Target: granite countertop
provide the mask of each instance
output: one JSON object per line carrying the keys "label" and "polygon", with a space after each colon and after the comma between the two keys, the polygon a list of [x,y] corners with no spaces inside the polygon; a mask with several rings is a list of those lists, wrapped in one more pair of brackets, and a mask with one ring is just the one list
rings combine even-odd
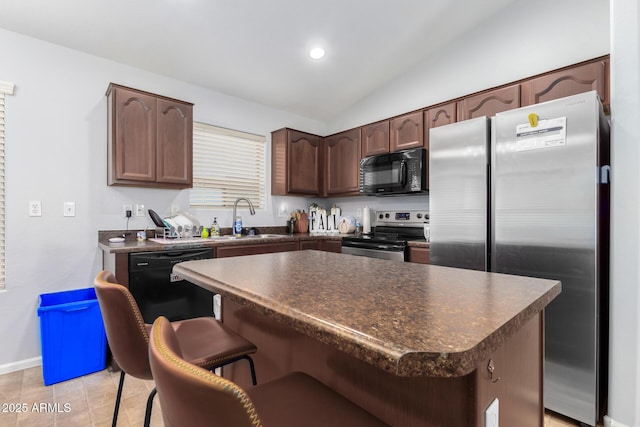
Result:
{"label": "granite countertop", "polygon": [[560,293],[560,282],[554,281],[420,264],[398,262],[319,251],[300,251],[184,262],[176,265],[173,271],[192,282],[279,321],[291,327],[382,369],[400,376],[456,377],[468,374],[475,369],[477,363],[487,357]]}
{"label": "granite countertop", "polygon": [[167,250],[179,248],[195,248],[229,246],[250,245],[305,240],[325,239],[336,240],[341,240],[344,235],[338,234],[293,234],[293,235],[278,233],[276,229],[275,233],[267,232],[268,237],[261,237],[265,234],[253,236],[244,236],[240,238],[228,238],[231,236],[224,236],[221,238],[210,238],[204,239],[194,238],[181,240],[177,239],[169,244],[155,242],[149,239],[139,242],[136,239],[136,231],[130,231],[124,243],[110,243],[107,238],[122,235],[122,231],[103,232],[99,232],[98,247],[106,253],[126,253],[152,251]]}

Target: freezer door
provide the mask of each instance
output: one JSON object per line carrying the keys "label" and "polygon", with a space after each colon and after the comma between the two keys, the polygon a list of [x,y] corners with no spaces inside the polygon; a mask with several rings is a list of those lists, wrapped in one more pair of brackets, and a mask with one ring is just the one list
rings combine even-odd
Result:
{"label": "freezer door", "polygon": [[[599,314],[600,293],[598,277],[599,263],[598,235],[600,226],[598,209],[599,121],[600,107],[595,91],[495,115],[495,154],[492,160],[492,194],[494,239],[492,245],[492,270],[497,272],[560,280],[563,292],[545,309],[545,368],[544,391],[545,407],[590,425],[595,425],[599,409]],[[530,113],[539,121],[537,127],[527,126]]]}
{"label": "freezer door", "polygon": [[487,236],[488,150],[490,126],[487,117],[482,117],[430,129],[429,177],[430,187],[429,191],[430,221],[430,264],[480,270],[486,270]]}

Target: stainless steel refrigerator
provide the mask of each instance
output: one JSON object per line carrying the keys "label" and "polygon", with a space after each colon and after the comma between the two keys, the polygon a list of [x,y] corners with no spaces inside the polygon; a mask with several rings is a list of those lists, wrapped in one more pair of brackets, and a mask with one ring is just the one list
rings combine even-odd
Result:
{"label": "stainless steel refrigerator", "polygon": [[607,379],[609,215],[609,127],[597,95],[594,91],[497,114],[493,119],[484,117],[430,129],[430,262],[434,264],[527,276],[562,280],[562,292],[545,310],[544,402],[546,408],[590,425],[595,425],[601,414]]}

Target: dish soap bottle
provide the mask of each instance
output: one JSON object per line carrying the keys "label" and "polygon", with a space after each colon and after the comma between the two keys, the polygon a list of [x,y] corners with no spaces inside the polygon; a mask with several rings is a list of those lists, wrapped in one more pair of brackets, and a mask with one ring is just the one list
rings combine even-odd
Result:
{"label": "dish soap bottle", "polygon": [[214,219],[213,223],[211,227],[211,236],[214,237],[220,236],[220,228],[217,222],[217,217],[214,217]]}
{"label": "dish soap bottle", "polygon": [[234,220],[233,233],[236,237],[241,237],[242,235],[242,217],[238,214]]}

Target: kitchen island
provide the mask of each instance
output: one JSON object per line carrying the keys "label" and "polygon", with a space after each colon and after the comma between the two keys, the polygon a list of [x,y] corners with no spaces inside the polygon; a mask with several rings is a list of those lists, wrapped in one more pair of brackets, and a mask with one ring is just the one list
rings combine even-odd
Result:
{"label": "kitchen island", "polygon": [[[223,322],[259,346],[255,359],[259,383],[297,369],[307,372],[390,424],[396,426],[480,426],[484,424],[484,411],[496,397],[500,402],[500,425],[543,426],[543,309],[560,291],[560,283],[555,281],[383,260],[310,250],[301,251],[186,262],[174,266],[174,272],[194,283],[223,296]],[[250,384],[243,369],[232,367],[223,374],[247,388]]]}

